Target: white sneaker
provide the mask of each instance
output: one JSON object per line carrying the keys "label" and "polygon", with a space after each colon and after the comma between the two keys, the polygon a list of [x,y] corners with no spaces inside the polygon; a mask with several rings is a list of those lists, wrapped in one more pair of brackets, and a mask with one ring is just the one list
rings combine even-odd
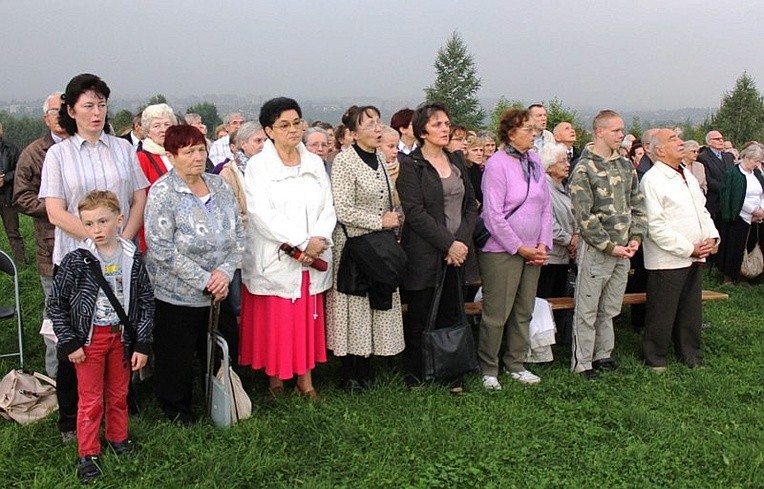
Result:
{"label": "white sneaker", "polygon": [[483,387],[488,390],[500,390],[503,388],[496,377],[488,375],[483,375]]}
{"label": "white sneaker", "polygon": [[514,380],[523,384],[536,384],[540,383],[541,379],[540,377],[527,370],[525,370],[518,372],[510,372],[511,378]]}

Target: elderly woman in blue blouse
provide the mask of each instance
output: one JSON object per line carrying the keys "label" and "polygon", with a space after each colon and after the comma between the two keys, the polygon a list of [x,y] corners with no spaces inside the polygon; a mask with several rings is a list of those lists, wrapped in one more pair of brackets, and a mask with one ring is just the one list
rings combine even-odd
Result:
{"label": "elderly woman in blue blouse", "polygon": [[[207,154],[204,136],[193,126],[179,125],[168,128],[165,140],[165,148],[173,167],[152,186],[149,192],[145,214],[145,235],[148,248],[146,258],[147,268],[154,286],[156,300],[155,331],[155,387],[160,406],[168,418],[186,424],[194,420],[192,405],[194,354],[206,366],[206,334],[211,298],[220,303],[227,297],[231,279],[242,258],[244,234],[235,197],[229,186],[219,176],[204,173]],[[222,302],[219,326],[233,353],[237,351],[237,325],[232,311]]]}

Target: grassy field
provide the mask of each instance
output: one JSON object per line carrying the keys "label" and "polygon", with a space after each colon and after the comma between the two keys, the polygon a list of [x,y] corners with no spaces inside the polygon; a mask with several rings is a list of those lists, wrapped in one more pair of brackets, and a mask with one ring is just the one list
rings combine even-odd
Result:
{"label": "grassy field", "polygon": [[[314,376],[321,398],[316,404],[294,396],[275,403],[267,398],[265,378],[259,373],[247,373],[245,383],[253,397],[254,417],[224,431],[205,421],[187,429],[163,422],[148,385],[140,385],[143,414],[130,420],[133,437],[144,448],[136,457],[122,460],[106,452],[101,462],[105,475],[96,487],[143,488],[291,487],[520,488],[597,487],[764,488],[764,340],[764,286],[730,289],[731,300],[705,305],[705,319],[713,326],[704,333],[707,368],[692,371],[672,361],[665,375],[656,375],[640,364],[638,337],[622,324],[617,327],[616,353],[623,367],[595,382],[586,382],[568,373],[569,350],[555,350],[556,362],[532,369],[544,379],[539,386],[523,386],[502,378],[505,388],[498,392],[484,392],[476,374],[468,378],[466,394],[455,398],[435,386],[406,391],[399,376],[379,363],[380,381],[373,391],[351,395],[334,387],[340,370],[336,361],[318,367]],[[0,487],[47,488],[76,486],[76,445],[62,445],[53,417],[25,428],[0,419]],[[43,342],[37,333],[41,319],[42,294],[33,264],[21,271],[28,367],[43,370]],[[11,321],[6,321],[0,335],[0,349],[12,349]],[[33,257],[31,224],[24,218],[23,227]],[[707,278],[705,287],[720,290],[716,278]],[[16,366],[14,361],[0,363],[3,374]],[[0,297],[10,297],[5,286]]]}

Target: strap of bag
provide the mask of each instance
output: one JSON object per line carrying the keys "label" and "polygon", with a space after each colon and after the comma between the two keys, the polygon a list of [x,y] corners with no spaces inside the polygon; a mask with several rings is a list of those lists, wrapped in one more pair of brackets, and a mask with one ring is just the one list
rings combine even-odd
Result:
{"label": "strap of bag", "polygon": [[97,283],[105,293],[111,304],[118,316],[124,327],[132,330],[132,326],[121,304],[115,295],[110,285],[107,283],[105,278],[102,273],[100,263],[92,257],[85,257],[84,260],[89,267]]}
{"label": "strap of bag", "polygon": [[530,181],[533,175],[529,175],[529,177],[527,181],[527,184],[526,195],[519,205],[517,206],[508,213],[506,214],[505,219],[505,220],[512,216],[527,200],[529,195],[530,185]]}
{"label": "strap of bag", "polygon": [[32,372],[32,375],[36,378],[51,385],[55,388],[57,387],[56,381],[53,379],[41,373],[37,372]]}
{"label": "strap of bag", "polygon": [[163,174],[166,173],[166,169],[162,169],[158,164],[151,153],[147,151],[143,150],[142,151],[147,157],[159,176],[165,175]]}
{"label": "strap of bag", "polygon": [[[438,284],[434,292],[428,317],[427,322],[425,327],[425,331],[430,331],[434,330],[444,286],[448,264],[444,264],[439,270],[440,276],[438,280]],[[461,281],[461,273],[459,267],[456,268],[457,278],[457,295],[459,314],[462,324],[467,324],[467,318],[464,309],[464,300]]]}

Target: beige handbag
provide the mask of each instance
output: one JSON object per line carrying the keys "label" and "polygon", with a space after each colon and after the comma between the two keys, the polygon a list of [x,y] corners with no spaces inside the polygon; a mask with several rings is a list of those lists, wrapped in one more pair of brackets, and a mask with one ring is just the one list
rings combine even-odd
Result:
{"label": "beige handbag", "polygon": [[[58,404],[56,394],[56,381],[40,373],[20,370],[12,370],[0,382],[0,415],[9,420],[13,420],[23,425],[42,419],[58,409]],[[41,380],[47,384],[43,384]]]}
{"label": "beige handbag", "polygon": [[757,223],[757,238],[756,243],[752,251],[748,252],[747,249],[748,240],[750,236],[750,226],[747,235],[743,252],[743,260],[741,266],[740,275],[745,278],[752,279],[757,277],[764,272],[764,257],[761,250],[758,239],[759,229]]}

